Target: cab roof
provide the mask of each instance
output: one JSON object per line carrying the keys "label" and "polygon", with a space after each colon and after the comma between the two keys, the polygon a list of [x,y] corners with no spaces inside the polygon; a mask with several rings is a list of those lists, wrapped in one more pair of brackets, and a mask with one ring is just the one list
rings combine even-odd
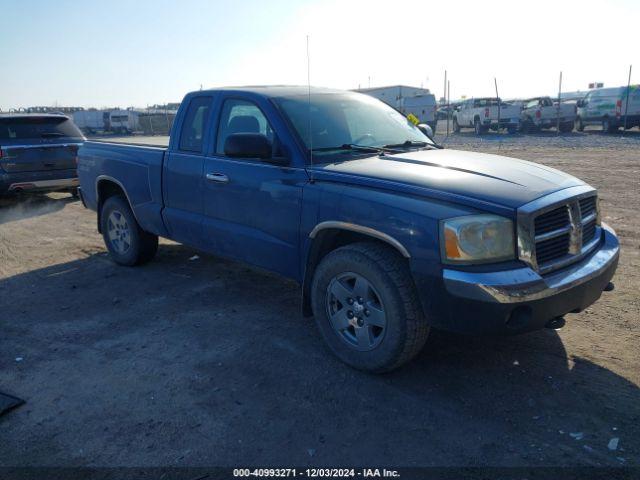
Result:
{"label": "cab roof", "polygon": [[214,88],[191,93],[212,92],[210,93],[222,91],[226,92],[249,93],[259,95],[266,97],[283,97],[308,95],[310,90],[312,94],[335,94],[354,93],[347,90],[334,89],[322,87],[316,87],[288,85],[259,85],[257,86],[249,86],[227,87]]}

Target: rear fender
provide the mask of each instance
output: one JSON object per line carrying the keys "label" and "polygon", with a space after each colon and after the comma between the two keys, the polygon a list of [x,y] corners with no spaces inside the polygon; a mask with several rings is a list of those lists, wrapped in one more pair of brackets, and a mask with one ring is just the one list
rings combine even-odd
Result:
{"label": "rear fender", "polygon": [[102,233],[101,224],[102,207],[108,198],[117,195],[123,196],[127,201],[137,222],[140,223],[127,193],[121,182],[114,178],[106,175],[99,175],[96,180],[95,192],[97,205],[97,226],[98,232]]}

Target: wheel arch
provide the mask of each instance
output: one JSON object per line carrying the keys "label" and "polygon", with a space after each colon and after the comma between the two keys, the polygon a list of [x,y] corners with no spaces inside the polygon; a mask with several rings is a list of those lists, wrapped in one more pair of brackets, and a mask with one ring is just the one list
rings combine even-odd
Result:
{"label": "wheel arch", "polygon": [[322,259],[328,254],[336,249],[349,244],[366,241],[380,243],[393,249],[407,261],[411,258],[410,254],[401,242],[389,235],[372,228],[345,222],[327,221],[319,224],[309,233],[310,244],[306,260],[302,285],[302,314],[307,317],[312,316],[311,301],[311,285],[316,268]]}
{"label": "wheel arch", "polygon": [[102,233],[101,224],[102,207],[108,198],[118,195],[123,196],[126,200],[133,213],[134,217],[136,217],[136,215],[126,190],[120,181],[112,177],[104,175],[100,175],[96,180],[96,193],[97,215],[97,226],[99,233]]}

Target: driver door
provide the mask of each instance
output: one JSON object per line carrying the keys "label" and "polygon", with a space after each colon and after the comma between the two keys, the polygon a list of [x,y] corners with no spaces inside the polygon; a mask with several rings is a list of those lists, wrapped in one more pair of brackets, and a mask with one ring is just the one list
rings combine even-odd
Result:
{"label": "driver door", "polygon": [[220,113],[215,134],[216,141],[204,162],[204,238],[207,250],[292,277],[298,276],[299,225],[301,209],[302,187],[308,178],[303,168],[277,165],[260,159],[226,157],[223,144],[228,136],[237,133],[259,133],[265,135],[273,144],[277,144],[277,134],[262,107],[255,102],[244,98],[226,96],[221,99]]}

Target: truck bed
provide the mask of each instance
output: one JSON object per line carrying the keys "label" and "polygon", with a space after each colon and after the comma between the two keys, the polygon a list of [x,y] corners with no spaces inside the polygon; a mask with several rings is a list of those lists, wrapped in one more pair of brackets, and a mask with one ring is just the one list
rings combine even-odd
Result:
{"label": "truck bed", "polygon": [[163,205],[162,188],[162,169],[166,147],[109,142],[105,141],[89,141],[84,143],[79,155],[78,174],[82,187],[83,198],[88,208],[98,210],[97,194],[102,182],[113,182],[119,185],[126,193],[132,209],[142,228],[147,231],[162,235],[166,235],[161,215]]}

